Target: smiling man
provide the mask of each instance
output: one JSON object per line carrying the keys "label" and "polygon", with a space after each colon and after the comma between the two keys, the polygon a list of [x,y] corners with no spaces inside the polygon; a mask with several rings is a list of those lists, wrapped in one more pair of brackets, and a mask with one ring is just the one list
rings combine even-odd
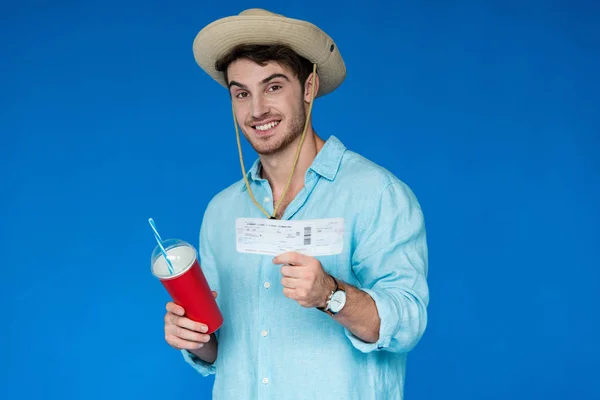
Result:
{"label": "smiling man", "polygon": [[[202,375],[215,374],[213,399],[402,399],[407,355],[421,339],[426,327],[429,296],[427,281],[428,258],[424,217],[418,201],[409,187],[387,170],[347,149],[335,135],[323,140],[310,123],[314,99],[331,93],[344,81],[346,70],[335,41],[315,25],[256,8],[208,24],[196,37],[193,48],[196,61],[205,72],[229,91],[243,178],[215,196],[206,208],[200,232],[200,255],[203,268],[225,320],[219,331],[207,336],[205,324],[186,319],[183,308],[168,302],[165,318],[165,341],[182,352],[185,360]],[[249,171],[244,170],[239,130],[259,155]]]}

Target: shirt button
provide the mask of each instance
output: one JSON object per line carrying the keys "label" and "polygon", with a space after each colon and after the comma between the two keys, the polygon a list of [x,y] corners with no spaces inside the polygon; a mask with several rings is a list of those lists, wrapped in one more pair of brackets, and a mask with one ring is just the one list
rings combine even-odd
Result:
{"label": "shirt button", "polygon": [[266,337],[268,334],[269,333],[265,330],[264,329],[261,333],[263,337]]}
{"label": "shirt button", "polygon": [[264,285],[264,287],[268,289],[268,287],[269,289],[271,285],[270,282],[265,282]]}
{"label": "shirt button", "polygon": [[269,381],[268,378],[266,378],[266,377],[262,379],[263,384],[268,384]]}
{"label": "shirt button", "polygon": [[269,197],[265,197],[264,199],[264,203],[269,203],[270,202],[270,198]]}

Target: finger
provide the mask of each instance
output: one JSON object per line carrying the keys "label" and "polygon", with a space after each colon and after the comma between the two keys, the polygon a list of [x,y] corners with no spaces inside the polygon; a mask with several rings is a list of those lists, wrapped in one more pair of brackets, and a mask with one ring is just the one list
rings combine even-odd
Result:
{"label": "finger", "polygon": [[168,325],[166,328],[167,333],[169,333],[179,338],[192,342],[207,343],[210,339],[210,335],[200,333],[186,329],[176,325]]}
{"label": "finger", "polygon": [[305,256],[299,253],[295,252],[288,252],[280,254],[273,259],[273,263],[277,265],[298,265],[303,263]]}
{"label": "finger", "polygon": [[217,296],[217,292],[216,291],[212,291],[213,296],[216,300]]}
{"label": "finger", "polygon": [[184,349],[191,350],[198,349],[204,346],[205,343],[201,342],[189,341],[176,336],[170,333],[166,333],[165,338],[166,342],[173,347],[180,349]]}
{"label": "finger", "polygon": [[296,289],[298,286],[300,282],[298,279],[294,278],[290,278],[284,277],[281,281],[283,287],[285,288],[292,289]]}
{"label": "finger", "polygon": [[295,299],[296,297],[296,293],[295,289],[285,288],[284,286],[283,291],[283,293],[285,297],[296,300]]}
{"label": "finger", "polygon": [[181,317],[170,313],[168,320],[169,323],[173,325],[197,332],[204,333],[208,331],[207,325],[197,322],[185,317]]}
{"label": "finger", "polygon": [[281,267],[281,272],[282,276],[292,278],[301,278],[305,276],[305,272],[302,265],[298,265],[290,266],[285,265]]}
{"label": "finger", "polygon": [[185,312],[184,308],[178,305],[173,302],[168,302],[166,306],[166,310],[169,312],[179,316],[183,316],[185,313]]}

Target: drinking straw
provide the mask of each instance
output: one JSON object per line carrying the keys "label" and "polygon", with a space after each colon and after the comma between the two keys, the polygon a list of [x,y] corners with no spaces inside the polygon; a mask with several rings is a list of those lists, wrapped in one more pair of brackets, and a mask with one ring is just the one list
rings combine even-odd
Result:
{"label": "drinking straw", "polygon": [[149,217],[149,222],[154,232],[155,238],[165,259],[167,263],[170,274],[173,274],[174,272],[172,265],[170,261],[167,257],[166,251],[165,251],[164,247],[163,242],[159,234],[153,219]]}

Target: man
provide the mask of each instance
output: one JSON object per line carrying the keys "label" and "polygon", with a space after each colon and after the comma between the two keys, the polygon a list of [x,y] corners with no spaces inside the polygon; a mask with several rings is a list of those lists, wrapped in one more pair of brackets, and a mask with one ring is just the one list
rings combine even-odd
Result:
{"label": "man", "polygon": [[[333,92],[345,78],[345,67],[337,46],[329,36],[314,25],[255,8],[211,23],[198,34],[193,45],[196,61],[210,76],[229,90],[244,178],[219,193],[209,202],[200,231],[200,261],[225,320],[219,331],[207,336],[205,325],[187,319],[182,308],[169,302],[165,319],[165,340],[181,351],[186,361],[204,376],[215,374],[214,399],[402,399],[407,355],[422,337],[427,322],[428,286],[426,281],[428,262],[424,217],[413,192],[393,174],[346,148],[337,137],[321,138],[310,124],[313,99]],[[239,129],[260,156],[246,174],[239,140]]]}

